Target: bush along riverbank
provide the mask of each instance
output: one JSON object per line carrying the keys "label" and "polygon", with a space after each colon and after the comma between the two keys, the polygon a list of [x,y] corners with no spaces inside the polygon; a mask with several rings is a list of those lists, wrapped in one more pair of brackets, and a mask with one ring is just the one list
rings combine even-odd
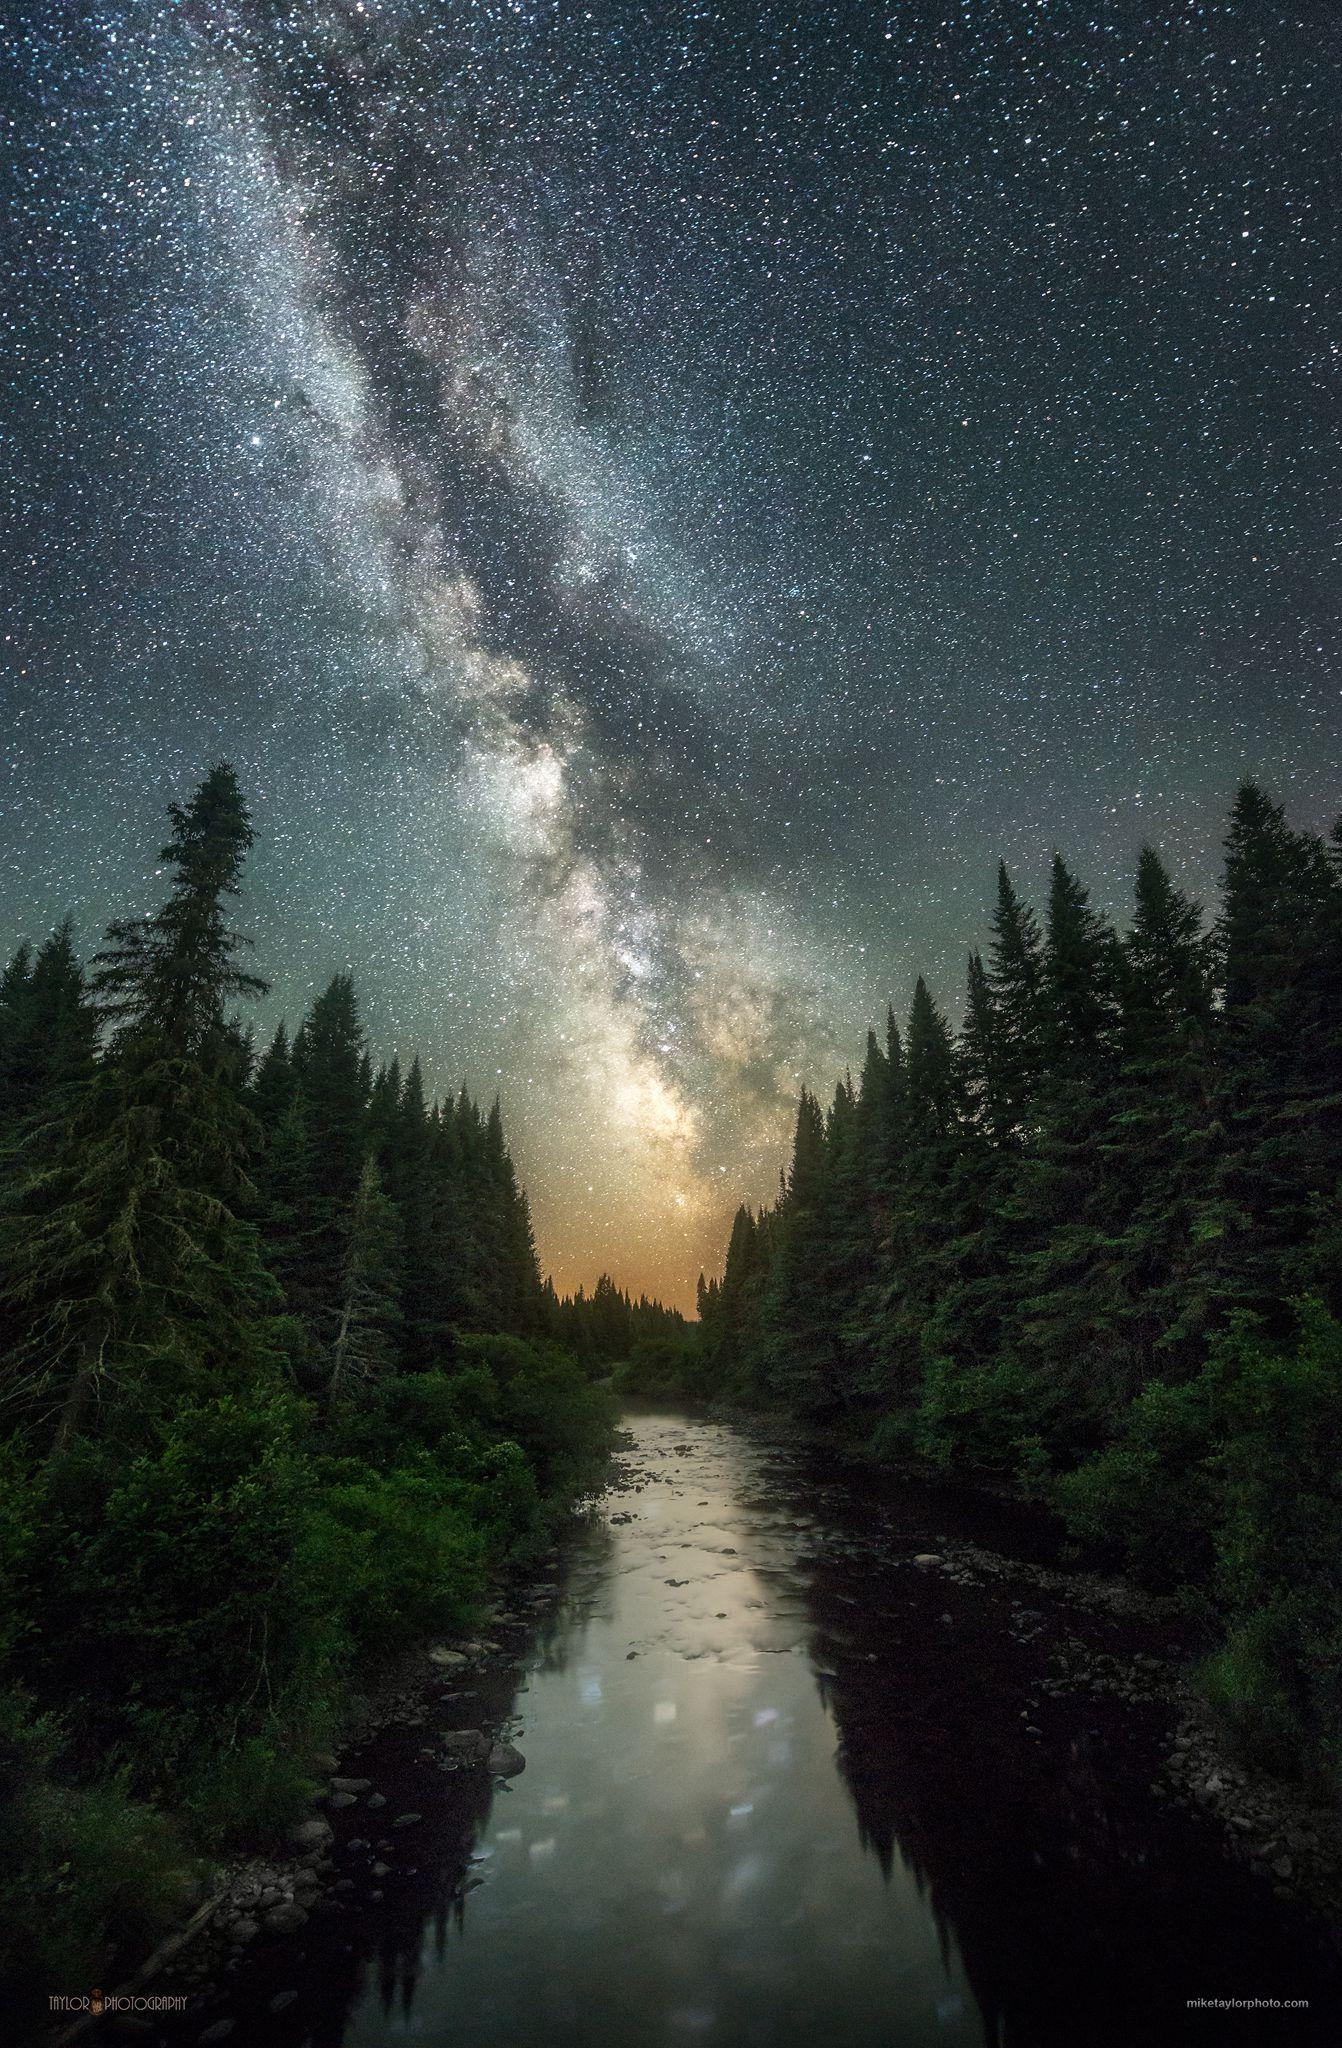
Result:
{"label": "bush along riverbank", "polygon": [[231,1011],[264,991],[228,918],[253,833],[234,775],[220,766],[172,816],[164,902],[148,916],[115,924],[86,975],[67,929],[14,957],[0,981],[0,1965],[5,2005],[22,2039],[55,1994],[79,1995],[126,1972],[208,1892],[217,1859],[280,1837],[308,1813],[337,1739],[377,1674],[411,1644],[473,1629],[498,1570],[546,1551],[558,1516],[602,1475],[613,1428],[613,1403],[554,1338],[559,1305],[539,1276],[527,1210],[494,1108],[426,1101],[418,1066],[372,1070],[349,977],[337,976],[292,1038],[282,1029],[258,1060]]}
{"label": "bush along riverbank", "polygon": [[1120,936],[1056,856],[1043,928],[1001,868],[988,958],[970,956],[964,1029],[956,1036],[920,979],[906,1026],[870,1034],[859,1081],[841,1080],[828,1109],[802,1094],[791,1163],[776,1206],[737,1213],[721,1280],[700,1283],[701,1339],[681,1362],[646,1360],[649,1379],[818,1420],[868,1444],[877,1457],[1000,1484],[1054,1506],[1089,1555],[1176,1599],[1216,1645],[1198,1674],[1200,1690],[1250,1760],[1301,1777],[1316,1796],[1336,1803],[1342,1784],[1342,1101],[1342,840],[1294,830],[1276,803],[1248,784],[1234,802],[1220,911],[1209,924],[1148,848],[1140,858],[1131,926]]}

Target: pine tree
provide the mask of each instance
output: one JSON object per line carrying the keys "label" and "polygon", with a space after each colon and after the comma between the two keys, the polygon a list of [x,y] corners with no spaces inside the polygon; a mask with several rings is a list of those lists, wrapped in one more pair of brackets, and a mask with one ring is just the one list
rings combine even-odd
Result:
{"label": "pine tree", "polygon": [[1004,862],[998,869],[998,887],[987,981],[993,1013],[993,1054],[991,1071],[984,1074],[989,1120],[998,1141],[1025,1143],[1032,1131],[1035,1103],[1046,1068],[1044,972],[1043,950],[1034,913],[1017,897]]}
{"label": "pine tree", "polygon": [[226,899],[238,895],[242,867],[255,838],[235,773],[227,763],[212,768],[188,805],[168,807],[174,833],[159,857],[172,876],[171,893],[159,911],[146,918],[113,922],[92,983],[101,1013],[127,1041],[142,1029],[179,1056],[216,1053],[231,998],[263,996],[268,985],[239,966],[238,955],[251,943],[227,925]]}
{"label": "pine tree", "polygon": [[370,1153],[364,1165],[347,1225],[336,1330],[331,1346],[327,1398],[332,1406],[348,1400],[360,1386],[377,1380],[395,1368],[402,1327],[401,1296],[403,1252],[402,1226],[395,1205],[384,1191],[376,1164]]}
{"label": "pine tree", "polygon": [[304,1250],[296,1304],[322,1342],[337,1311],[346,1230],[360,1177],[368,1137],[367,1116],[371,1088],[364,1037],[351,975],[337,974],[314,1003],[293,1041],[291,1064],[302,1108],[302,1143],[311,1180],[303,1205]]}
{"label": "pine tree", "polygon": [[1104,1139],[1107,1215],[1128,1350],[1123,1396],[1131,1396],[1152,1376],[1184,1376],[1199,1360],[1209,1318],[1204,1291],[1199,1282],[1197,1244],[1205,1229],[1222,1132],[1217,1113],[1213,1051],[1216,1023],[1211,975],[1211,952],[1198,907],[1176,889],[1155,851],[1144,847],[1139,860],[1133,924],[1124,942],[1121,1064],[1109,1129]]}
{"label": "pine tree", "polygon": [[1079,1442],[1091,1441],[1125,1371],[1118,1328],[1125,1305],[1116,1285],[1106,1243],[1113,1198],[1104,1178],[1103,1140],[1112,1114],[1120,1046],[1121,958],[1113,929],[1090,908],[1088,893],[1056,854],[1052,866],[1044,973],[1042,1036],[1047,1073],[1039,1088],[1037,1137],[1022,1168],[1013,1219],[1020,1231],[1015,1347],[1034,1377],[1040,1417],[1046,1427],[1066,1407]]}
{"label": "pine tree", "polygon": [[[826,1123],[815,1097],[804,1088],[799,1100],[791,1165],[777,1215],[777,1237],[762,1305],[758,1366],[769,1392],[808,1412],[822,1412],[835,1401],[838,1388],[839,1343],[833,1320],[832,1244],[835,1215]],[[839,1123],[846,1133],[852,1108],[850,1091],[842,1083],[836,1094]]]}
{"label": "pine tree", "polygon": [[84,972],[74,948],[70,924],[66,920],[33,955],[26,944],[12,960],[0,985],[0,1143],[18,1140],[25,1126],[52,1118],[88,1080],[92,1071],[97,1039],[97,1016],[87,994]]}
{"label": "pine tree", "polygon": [[1285,1328],[1282,1306],[1285,1274],[1297,1269],[1337,1183],[1338,1088],[1330,1047],[1327,963],[1335,929],[1337,881],[1323,841],[1288,828],[1282,810],[1250,783],[1238,791],[1227,841],[1223,913],[1218,928],[1223,1008],[1220,1110],[1226,1133],[1213,1201],[1204,1217],[1208,1290],[1223,1312],[1238,1306],[1263,1316],[1274,1331]]}
{"label": "pine tree", "polygon": [[83,1430],[106,1389],[151,1400],[182,1381],[245,1370],[264,1348],[264,1315],[273,1298],[253,1231],[235,1212],[253,1197],[246,1170],[257,1127],[237,1096],[237,1040],[226,1028],[225,1003],[233,996],[259,993],[264,985],[236,965],[243,942],[225,923],[223,898],[235,893],[252,829],[230,768],[212,770],[187,806],[172,806],[173,836],[162,857],[172,879],[167,902],[148,918],[113,925],[94,982],[115,1032],[112,1048],[72,1104],[52,1164],[24,1187],[0,1234],[0,1298],[29,1331],[10,1371],[10,1394],[60,1453]]}

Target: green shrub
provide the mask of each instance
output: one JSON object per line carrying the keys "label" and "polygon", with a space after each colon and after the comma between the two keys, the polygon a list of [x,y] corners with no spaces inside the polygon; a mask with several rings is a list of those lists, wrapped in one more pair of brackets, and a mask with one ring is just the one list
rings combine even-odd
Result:
{"label": "green shrub", "polygon": [[487,1544],[484,1532],[452,1501],[429,1469],[400,1469],[327,1484],[304,1532],[300,1572],[335,1616],[355,1664],[423,1635],[461,1627],[473,1617],[484,1591]]}
{"label": "green shrub", "polygon": [[97,1982],[115,1949],[125,1944],[147,1949],[197,1894],[200,1870],[171,1819],[133,1797],[124,1771],[82,1785],[59,1782],[62,1741],[55,1722],[38,1714],[16,1690],[0,1696],[0,2004],[22,2024],[37,2024],[48,1988],[88,1989]]}
{"label": "green shrub", "polygon": [[1202,1670],[1206,1691],[1249,1750],[1279,1766],[1305,1756],[1336,1784],[1342,1777],[1342,1414],[1342,1326],[1315,1300],[1298,1304],[1298,1333],[1291,1344],[1269,1339],[1252,1317],[1239,1317],[1215,1343],[1203,1372],[1183,1386],[1149,1385],[1128,1410],[1115,1444],[1057,1483],[1056,1498],[1076,1534],[1120,1553],[1151,1582],[1199,1591],[1219,1619],[1224,1639]]}
{"label": "green shrub", "polygon": [[1010,1356],[986,1365],[965,1365],[944,1355],[934,1355],[923,1363],[918,1402],[911,1424],[911,1440],[917,1455],[943,1472],[960,1465],[972,1472],[1020,1474],[1025,1469],[1034,1472],[1039,1435],[1035,1387],[1022,1365]]}
{"label": "green shrub", "polygon": [[1094,1548],[1133,1566],[1145,1582],[1163,1591],[1184,1583],[1206,1583],[1213,1561],[1212,1523],[1217,1510],[1215,1481],[1209,1466],[1213,1429],[1209,1383],[1204,1377],[1180,1387],[1154,1383],[1144,1389],[1124,1416],[1116,1442],[1055,1482],[1053,1497],[1073,1533]]}
{"label": "green shrub", "polygon": [[605,1466],[616,1405],[611,1391],[588,1381],[574,1357],[555,1346],[530,1343],[514,1337],[471,1335],[460,1340],[459,1355],[465,1367],[488,1370],[497,1388],[497,1421],[501,1432],[518,1444],[535,1472],[542,1499],[558,1501],[575,1497],[598,1485]]}
{"label": "green shrub", "polygon": [[616,1393],[651,1400],[680,1400],[702,1398],[707,1391],[707,1360],[697,1331],[687,1330],[684,1334],[643,1337],[632,1346],[629,1358],[616,1368],[612,1383]]}

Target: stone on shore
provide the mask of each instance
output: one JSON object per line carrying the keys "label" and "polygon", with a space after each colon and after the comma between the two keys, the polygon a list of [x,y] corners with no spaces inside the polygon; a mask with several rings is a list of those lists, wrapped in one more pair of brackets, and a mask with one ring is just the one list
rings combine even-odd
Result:
{"label": "stone on shore", "polygon": [[318,1817],[301,1822],[290,1831],[290,1841],[297,1847],[306,1851],[323,1850],[330,1846],[335,1836],[328,1822]]}

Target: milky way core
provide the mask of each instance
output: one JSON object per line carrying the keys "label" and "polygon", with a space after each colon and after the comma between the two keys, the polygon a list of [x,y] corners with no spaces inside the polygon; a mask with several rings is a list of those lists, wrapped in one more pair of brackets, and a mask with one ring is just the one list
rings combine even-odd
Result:
{"label": "milky way core", "polygon": [[999,855],[1033,893],[1054,845],[1118,915],[1144,838],[1204,897],[1236,777],[1256,773],[1308,824],[1328,823],[1338,798],[1338,18],[1335,9],[986,0],[968,6],[532,4],[532,0],[159,0],[19,5],[7,33],[5,752],[0,911],[12,943],[72,912],[86,946],[109,917],[152,903],[163,808],[221,754],[236,762],[259,829],[244,917],[273,986],[267,1022],[296,1017],[335,970],[353,969],[375,1054],[422,1052],[430,1085],[501,1095],[547,1268],[565,1289],[600,1272],[687,1306],[738,1202],[772,1195],[800,1082],[827,1086],[921,967],[957,1017],[965,948],[982,938]]}

